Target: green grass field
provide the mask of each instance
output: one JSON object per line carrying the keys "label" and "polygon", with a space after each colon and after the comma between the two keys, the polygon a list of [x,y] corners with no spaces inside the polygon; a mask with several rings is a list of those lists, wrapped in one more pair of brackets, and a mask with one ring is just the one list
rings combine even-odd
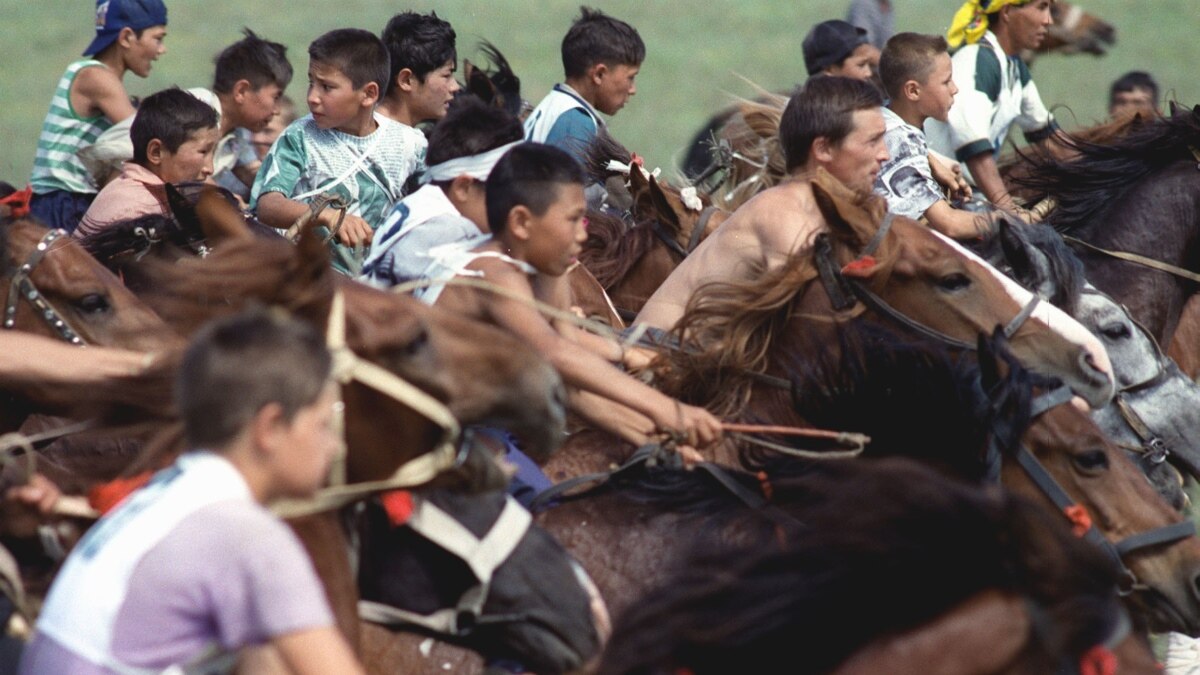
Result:
{"label": "green grass field", "polygon": [[[639,93],[611,124],[616,136],[655,165],[670,168],[681,148],[709,115],[737,96],[754,93],[743,77],[770,89],[786,89],[804,78],[801,39],[814,22],[843,16],[848,0],[769,1],[615,0],[594,4],[638,27],[648,46],[648,58],[638,79]],[[308,42],[330,28],[353,26],[379,31],[393,13],[409,8],[424,12],[434,8],[457,27],[460,57],[479,58],[475,45],[481,37],[491,40],[504,52],[523,81],[526,97],[536,102],[561,75],[558,45],[579,5],[576,1],[554,0],[521,3],[448,0],[399,3],[364,0],[261,2],[234,0],[167,0],[170,13],[168,51],[146,81],[128,75],[125,85],[133,95],[145,95],[169,85],[209,86],[213,54],[237,38],[243,25],[288,46],[297,75],[288,93],[303,106]],[[1107,57],[1048,57],[1033,68],[1046,103],[1068,108],[1059,112],[1067,128],[1095,121],[1104,115],[1107,85],[1121,73],[1134,68],[1152,70],[1166,91],[1189,105],[1200,101],[1200,81],[1193,79],[1200,56],[1200,41],[1195,40],[1194,0],[1083,0],[1087,9],[1118,26],[1118,43]],[[4,0],[6,19],[0,26],[0,103],[0,137],[5,139],[0,179],[22,184],[28,176],[42,119],[62,68],[91,40],[92,0]],[[943,32],[959,0],[895,0],[898,30]]]}

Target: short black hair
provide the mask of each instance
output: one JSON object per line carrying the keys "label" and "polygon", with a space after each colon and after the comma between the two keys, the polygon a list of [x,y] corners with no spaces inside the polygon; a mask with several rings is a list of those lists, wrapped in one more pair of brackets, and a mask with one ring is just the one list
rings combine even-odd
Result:
{"label": "short black hair", "polygon": [[244,38],[223,49],[214,59],[215,66],[213,88],[216,93],[230,93],[239,80],[247,80],[255,91],[273,83],[282,89],[287,89],[293,75],[293,68],[286,56],[286,47],[282,44],[262,39],[248,28],[243,28]]}
{"label": "short black hair", "polygon": [[428,74],[449,62],[457,63],[456,34],[450,23],[438,17],[434,11],[425,16],[409,10],[391,17],[380,36],[390,57],[390,76],[381,94],[389,94],[395,85],[396,77],[401,70],[406,68],[412,71],[418,81],[423,83]]}
{"label": "short black hair", "polygon": [[330,373],[332,360],[322,335],[311,326],[287,315],[280,309],[254,308],[206,325],[193,340],[183,356],[175,392],[184,427],[184,436],[190,448],[218,450],[236,438],[250,420],[266,405],[274,403],[281,405],[285,419],[290,422],[298,412],[318,400]]}
{"label": "short black hair", "polygon": [[1137,89],[1143,89],[1150,92],[1154,103],[1157,107],[1159,96],[1159,87],[1152,75],[1144,71],[1129,71],[1114,81],[1110,88],[1110,107],[1114,104],[1116,95],[1120,93],[1131,92]]}
{"label": "short black hair", "polygon": [[785,156],[787,172],[802,166],[808,161],[813,142],[819,137],[825,137],[831,144],[837,144],[853,131],[853,115],[855,111],[881,107],[883,103],[879,90],[869,83],[845,77],[824,76],[810,78],[800,90],[792,95],[783,113],[779,127],[779,140]]}
{"label": "short black hair", "polygon": [[174,87],[154,93],[142,100],[130,128],[130,135],[133,146],[133,161],[144,166],[148,164],[147,147],[151,140],[158,139],[168,151],[173,153],[197,131],[218,126],[217,113],[211,106],[184,90]]}
{"label": "short black hair", "polygon": [[639,66],[644,60],[646,53],[645,45],[636,29],[626,22],[611,17],[596,9],[581,6],[581,15],[572,25],[563,39],[561,52],[565,75],[569,78],[582,76],[595,64]]}
{"label": "short black hair", "polygon": [[486,209],[489,227],[493,234],[501,234],[505,230],[509,214],[516,206],[524,206],[537,216],[542,216],[559,197],[559,188],[565,185],[584,185],[585,178],[581,164],[560,148],[539,143],[527,142],[516,146],[505,154],[494,167],[487,181],[486,194]]}
{"label": "short black hair", "polygon": [[502,109],[487,104],[473,96],[462,96],[453,100],[447,115],[433,127],[429,137],[426,164],[435,165],[455,158],[476,155],[522,139],[525,134],[520,121]]}
{"label": "short black hair", "polygon": [[382,41],[371,32],[360,29],[347,28],[333,30],[321,35],[309,45],[308,52],[310,60],[335,67],[349,79],[354,89],[361,89],[373,81],[378,85],[381,95],[387,83],[390,61],[387,50]]}

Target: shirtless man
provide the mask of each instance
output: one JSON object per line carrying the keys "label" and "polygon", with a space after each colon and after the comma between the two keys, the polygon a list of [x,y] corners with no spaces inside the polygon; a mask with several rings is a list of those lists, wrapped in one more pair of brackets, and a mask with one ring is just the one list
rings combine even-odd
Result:
{"label": "shirtless man", "polygon": [[825,224],[805,176],[821,167],[852,189],[869,192],[884,160],[889,159],[884,141],[885,126],[880,93],[868,83],[841,77],[823,77],[810,79],[801,91],[792,96],[781,118],[780,137],[790,177],[758,195],[740,208],[680,264],[644,306],[635,321],[667,332],[677,324],[692,293],[704,283],[746,280],[765,264],[766,269],[773,269],[811,242]]}

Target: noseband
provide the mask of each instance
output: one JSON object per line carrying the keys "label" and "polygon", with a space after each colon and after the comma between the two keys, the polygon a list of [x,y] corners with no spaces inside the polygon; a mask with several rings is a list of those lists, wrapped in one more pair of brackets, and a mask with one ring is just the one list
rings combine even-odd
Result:
{"label": "noseband", "polygon": [[56,229],[48,232],[41,240],[27,259],[12,276],[6,306],[3,325],[5,329],[14,329],[17,307],[21,298],[26,298],[37,314],[59,338],[67,342],[81,346],[85,343],[79,335],[47,300],[33,282],[30,276],[49,251],[50,246],[53,242],[66,235],[65,231]]}
{"label": "noseband", "polygon": [[[1122,572],[1117,591],[1122,595],[1127,595],[1142,587],[1133,571],[1124,564],[1123,558],[1133,552],[1186,539],[1196,534],[1195,524],[1188,520],[1129,536],[1115,543],[1109,541],[1089,519],[1078,517],[1083,508],[1075,502],[1023,442],[1018,441],[1014,455],[1018,463],[1043,494],[1055,504],[1074,525],[1087,530],[1077,534],[1105,552]],[[1058,406],[1069,402],[1074,394],[1065,385],[1035,397],[1030,414],[1031,420]],[[998,482],[1002,455],[998,434],[993,434],[988,450],[986,462],[989,469],[989,477]]]}
{"label": "noseband", "polygon": [[[884,299],[873,292],[862,282],[845,276],[834,259],[832,248],[827,235],[823,233],[817,237],[814,246],[814,254],[820,279],[835,311],[846,311],[860,302],[866,307],[923,336],[957,349],[968,351],[977,351],[977,345],[954,337],[913,319],[890,305]],[[1032,315],[1041,299],[1035,294],[1031,299],[1002,329],[1006,338],[1011,338]],[[872,255],[887,236],[895,216],[889,211],[884,217],[877,232],[860,253],[859,257]]]}

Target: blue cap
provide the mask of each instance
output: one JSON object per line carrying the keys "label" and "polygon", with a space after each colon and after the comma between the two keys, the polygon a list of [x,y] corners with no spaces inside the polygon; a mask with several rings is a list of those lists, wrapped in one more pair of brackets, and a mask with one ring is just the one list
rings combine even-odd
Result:
{"label": "blue cap", "polygon": [[83,51],[83,56],[92,56],[102,51],[114,42],[122,29],[129,28],[137,31],[156,26],[165,26],[167,22],[167,10],[162,0],[97,0],[96,8],[95,37],[89,46]]}

